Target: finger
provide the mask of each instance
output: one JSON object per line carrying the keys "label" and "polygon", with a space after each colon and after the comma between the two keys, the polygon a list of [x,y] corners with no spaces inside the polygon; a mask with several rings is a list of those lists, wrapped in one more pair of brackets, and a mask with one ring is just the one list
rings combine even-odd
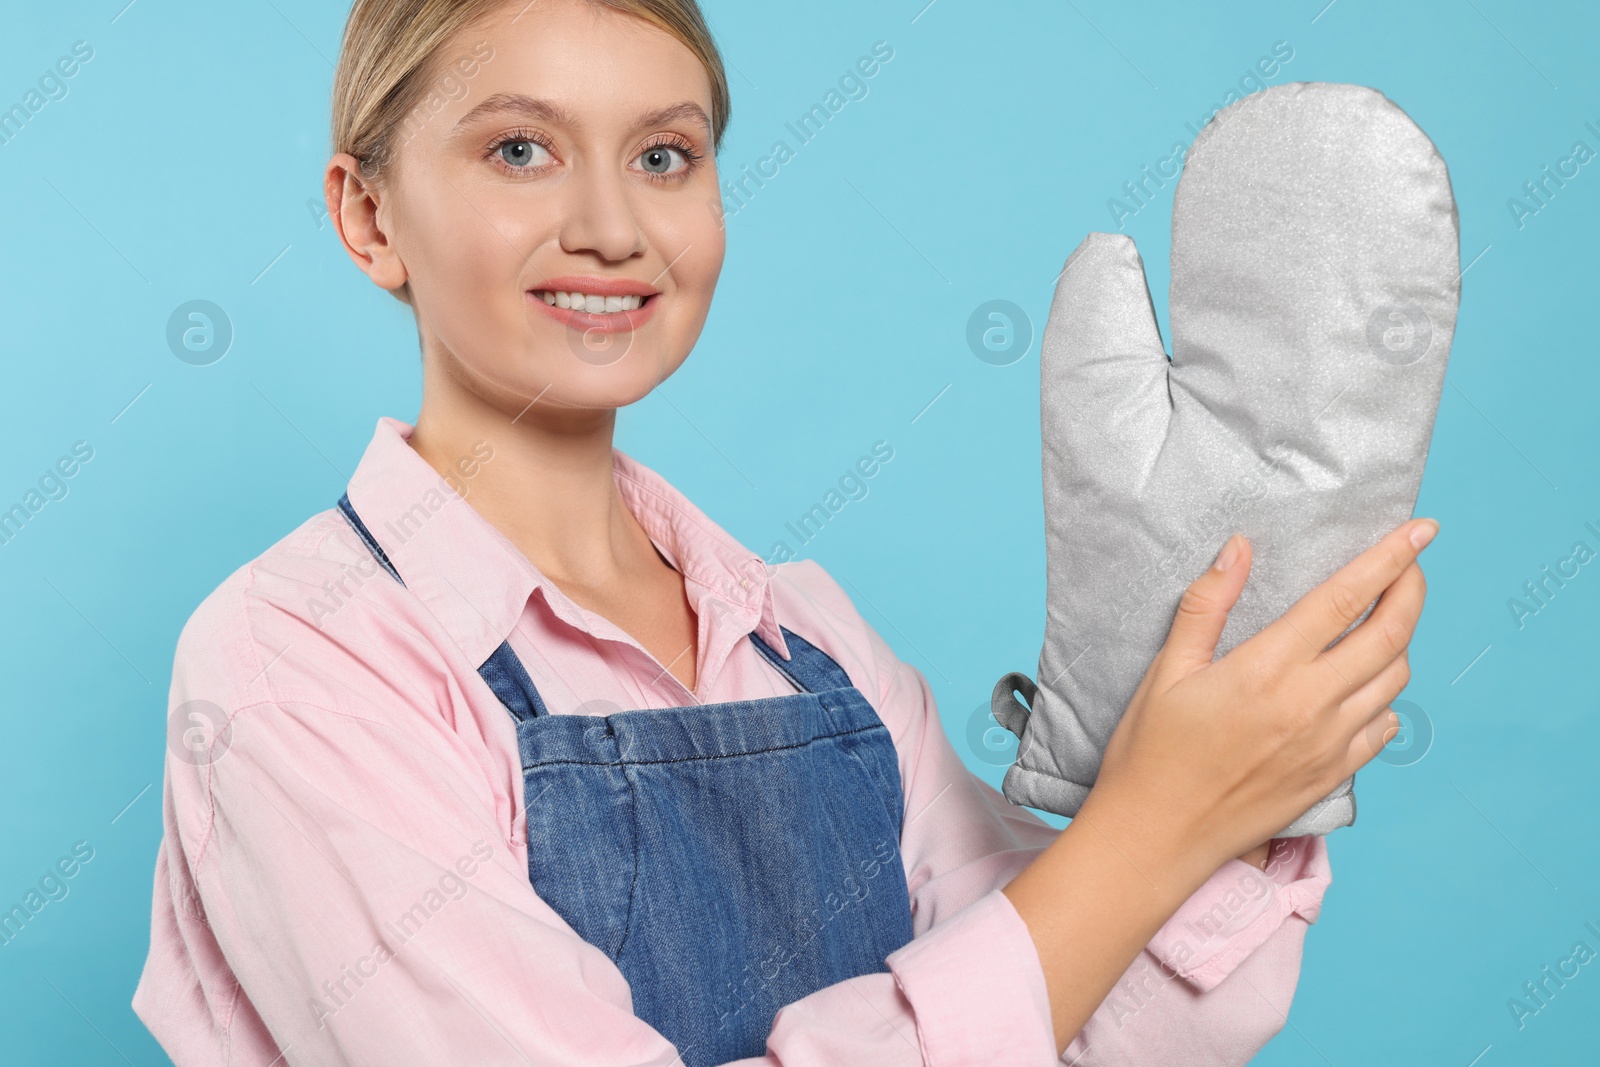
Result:
{"label": "finger", "polygon": [[1419,564],[1414,561],[1383,594],[1371,614],[1337,644],[1322,654],[1339,673],[1354,686],[1362,685],[1381,671],[1397,657],[1404,654],[1414,634],[1426,595],[1426,582]]}
{"label": "finger", "polygon": [[1249,543],[1242,535],[1234,534],[1225,543],[1212,566],[1188,586],[1181,598],[1160,655],[1163,670],[1170,671],[1173,678],[1181,678],[1210,664],[1214,659],[1216,646],[1228,618],[1248,578],[1252,555]]}
{"label": "finger", "polygon": [[1338,711],[1350,736],[1343,773],[1346,777],[1378,755],[1399,732],[1400,720],[1391,705],[1410,679],[1409,661],[1397,659],[1363,692],[1348,699]]}
{"label": "finger", "polygon": [[1262,633],[1283,628],[1273,639],[1299,645],[1308,660],[1319,654],[1372,604],[1411,564],[1437,531],[1438,523],[1431,519],[1418,519],[1402,524],[1293,604],[1278,620],[1268,626]]}
{"label": "finger", "polygon": [[1411,680],[1411,656],[1395,656],[1373,679],[1339,703],[1339,716],[1352,735],[1369,725],[1375,716],[1395,702]]}
{"label": "finger", "polygon": [[1392,739],[1399,734],[1402,727],[1398,714],[1387,704],[1380,707],[1375,714],[1356,731],[1350,742],[1341,781],[1355,773],[1377,756]]}

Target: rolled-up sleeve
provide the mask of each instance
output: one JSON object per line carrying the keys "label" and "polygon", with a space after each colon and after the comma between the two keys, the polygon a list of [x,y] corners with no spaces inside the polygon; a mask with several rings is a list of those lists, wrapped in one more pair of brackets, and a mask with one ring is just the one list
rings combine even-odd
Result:
{"label": "rolled-up sleeve", "polygon": [[1214,989],[1293,915],[1308,924],[1317,921],[1323,895],[1331,880],[1325,837],[1308,836],[1273,840],[1265,871],[1238,860],[1230,860],[1172,916],[1152,940],[1148,950],[1161,963],[1203,993]]}
{"label": "rolled-up sleeve", "polygon": [[1331,880],[1325,837],[1302,837],[1273,841],[1266,873],[1236,859],[1228,861],[1172,916],[1123,975],[1061,1059],[1075,1067],[1118,1067],[1137,1064],[1236,1065],[1247,1063],[1284,1027],[1298,983],[1306,931],[1319,914],[1322,897]]}
{"label": "rolled-up sleeve", "polygon": [[914,1011],[927,1063],[936,1065],[1045,1064],[1056,1056],[1050,1009],[1040,961],[1026,926],[1004,893],[995,888],[888,958],[888,963]]}

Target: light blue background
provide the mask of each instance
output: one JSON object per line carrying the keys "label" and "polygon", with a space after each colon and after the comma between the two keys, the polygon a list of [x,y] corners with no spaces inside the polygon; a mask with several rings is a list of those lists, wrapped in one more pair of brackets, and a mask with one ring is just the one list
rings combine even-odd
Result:
{"label": "light blue background", "polygon": [[[1272,81],[1341,80],[1378,86],[1416,118],[1448,160],[1461,215],[1465,280],[1461,318],[1418,510],[1443,522],[1424,560],[1431,585],[1407,695],[1435,726],[1433,750],[1410,767],[1375,763],[1359,776],[1360,822],[1330,839],[1334,874],[1288,1024],[1258,1064],[1567,1064],[1594,1061],[1600,1030],[1600,963],[1591,964],[1519,1032],[1506,1002],[1600,923],[1597,797],[1600,564],[1591,564],[1520,630],[1506,602],[1600,523],[1594,368],[1600,163],[1591,163],[1520,229],[1506,202],[1600,123],[1593,6],[1489,0],[1194,4],[832,0],[797,5],[708,0],[707,12],[729,60],[736,115],[721,161],[725,174],[755,161],[879,39],[894,46],[894,60],[730,222],[730,254],[707,331],[687,366],[621,417],[618,446],[663,473],[743,542],[763,552],[879,438],[894,445],[893,459],[805,550],[843,582],[866,617],[933,683],[947,730],[974,769],[998,785],[1004,767],[966,737],[998,674],[1036,666],[1044,618],[1037,344],[1060,263],[1087,231],[1112,228],[1105,201],[1208,114],[1255,61],[1286,40],[1295,56]],[[79,839],[96,856],[0,955],[0,1025],[7,1063],[166,1063],[128,1004],[145,956],[160,813],[166,689],[175,639],[190,611],[228,574],[337,497],[381,413],[414,418],[420,376],[409,314],[354,271],[317,215],[331,73],[344,7],[315,0],[105,0],[9,6],[0,40],[0,107],[11,105],[79,39],[95,56],[0,154],[0,504],[10,506],[78,439],[96,455],[0,555],[0,676],[5,677],[0,905],[8,907]],[[237,334],[227,358],[199,368],[174,359],[163,334],[173,308],[200,297],[225,307]],[[969,314],[989,299],[1015,300],[1033,320],[1035,344],[1008,367],[979,361],[964,341]],[[1164,329],[1171,185],[1126,225],[1146,257]]]}

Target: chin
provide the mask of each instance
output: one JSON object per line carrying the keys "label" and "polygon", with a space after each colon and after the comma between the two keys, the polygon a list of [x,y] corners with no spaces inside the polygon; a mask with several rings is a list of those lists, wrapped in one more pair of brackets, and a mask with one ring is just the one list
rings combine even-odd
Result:
{"label": "chin", "polygon": [[[559,398],[557,402],[567,406],[585,408],[621,408],[641,400],[681,365],[683,357],[679,356],[665,361],[647,349],[654,347],[642,343],[622,354],[615,362],[590,364],[576,356],[563,355],[547,398]],[[598,360],[605,356],[589,356]]]}

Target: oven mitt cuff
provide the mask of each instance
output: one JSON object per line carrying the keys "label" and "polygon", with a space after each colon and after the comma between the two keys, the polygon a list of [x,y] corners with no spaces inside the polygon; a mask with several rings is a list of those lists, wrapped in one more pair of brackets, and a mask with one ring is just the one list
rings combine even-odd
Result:
{"label": "oven mitt cuff", "polygon": [[[1074,816],[1095,780],[1108,739],[1166,635],[1182,594],[1236,529],[1253,542],[1252,574],[1218,642],[1219,657],[1278,617],[1294,602],[1412,514],[1425,462],[1456,318],[1460,279],[1457,214],[1445,164],[1426,135],[1381,92],[1355,85],[1291,83],[1258,92],[1218,113],[1191,146],[1173,203],[1170,304],[1173,356],[1166,357],[1137,249],[1126,235],[1091,233],[1068,260],[1056,287],[1041,354],[1042,465],[1047,548],[1047,619],[1036,687],[1016,671],[996,683],[993,716],[1022,740],[1002,789],[1011,802]],[[1355,819],[1353,777],[1275,836],[1324,834]]]}

